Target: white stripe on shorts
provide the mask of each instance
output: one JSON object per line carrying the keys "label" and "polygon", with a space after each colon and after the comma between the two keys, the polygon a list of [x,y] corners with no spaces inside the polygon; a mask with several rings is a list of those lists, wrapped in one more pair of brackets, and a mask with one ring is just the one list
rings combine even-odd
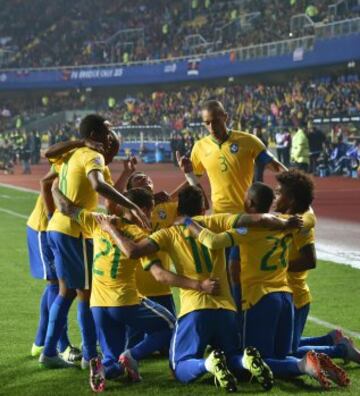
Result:
{"label": "white stripe on shorts", "polygon": [[171,350],[172,355],[171,358],[171,362],[172,368],[175,372],[175,365],[176,367],[175,360],[175,350],[177,334],[178,326],[178,322],[176,322],[175,329],[172,341]]}
{"label": "white stripe on shorts", "polygon": [[[175,328],[174,327],[174,324],[172,320],[164,313],[163,313],[152,306],[148,304],[147,304],[146,300],[148,299],[144,298],[143,297],[142,302],[146,308],[147,308],[166,321],[171,329]],[[169,315],[170,317],[171,313],[164,307],[161,307],[170,314]]]}
{"label": "white stripe on shorts", "polygon": [[42,249],[41,236],[41,231],[38,231],[37,235],[38,239],[38,249],[39,247],[40,256],[43,268],[43,279],[46,280],[47,278],[46,266],[44,258]]}
{"label": "white stripe on shorts", "polygon": [[84,260],[83,265],[84,263],[84,268],[85,282],[84,289],[89,289],[89,280],[88,261],[86,245],[86,241],[85,238],[82,237],[83,256]]}

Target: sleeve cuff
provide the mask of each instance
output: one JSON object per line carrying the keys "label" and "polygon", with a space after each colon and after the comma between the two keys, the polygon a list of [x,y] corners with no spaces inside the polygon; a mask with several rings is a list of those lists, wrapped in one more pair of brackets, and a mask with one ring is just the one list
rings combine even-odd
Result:
{"label": "sleeve cuff", "polygon": [[147,271],[151,268],[152,265],[157,264],[161,264],[161,261],[158,259],[154,260],[153,260],[148,263],[147,262],[144,266],[143,264],[143,268],[146,272]]}
{"label": "sleeve cuff", "polygon": [[263,164],[263,165],[267,165],[269,163],[273,161],[273,156],[266,150],[262,150],[264,151],[260,152],[256,159],[256,161]]}

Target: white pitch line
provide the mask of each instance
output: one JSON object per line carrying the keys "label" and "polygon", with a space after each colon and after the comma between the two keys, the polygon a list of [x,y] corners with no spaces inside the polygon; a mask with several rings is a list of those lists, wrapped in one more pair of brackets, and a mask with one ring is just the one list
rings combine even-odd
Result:
{"label": "white pitch line", "polygon": [[360,339],[360,333],[352,331],[342,327],[328,322],[320,319],[316,317],[309,315],[308,318],[308,320],[314,323],[322,326],[329,329],[333,329],[332,330],[337,328],[343,330],[343,332],[350,336],[354,338]]}
{"label": "white pitch line", "polygon": [[4,187],[9,188],[20,191],[25,192],[27,192],[39,194],[41,192],[38,190],[22,187],[17,186],[10,184],[4,183],[0,183],[0,187]]}
{"label": "white pitch line", "polygon": [[16,212],[3,208],[0,207],[0,211],[8,214],[13,216],[25,219],[26,219],[28,218],[29,217],[23,214],[21,214],[17,212]]}

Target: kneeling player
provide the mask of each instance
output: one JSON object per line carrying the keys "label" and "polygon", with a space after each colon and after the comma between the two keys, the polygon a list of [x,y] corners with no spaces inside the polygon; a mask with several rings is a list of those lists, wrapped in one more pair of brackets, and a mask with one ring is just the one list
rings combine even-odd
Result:
{"label": "kneeling player", "polygon": [[[293,331],[293,313],[292,292],[287,283],[288,251],[294,235],[299,231],[290,232],[263,230],[252,230],[245,228],[230,229],[226,232],[217,234],[194,223],[190,220],[190,228],[194,234],[198,236],[200,242],[209,248],[216,249],[222,249],[236,244],[240,245],[241,261],[241,284],[243,296],[244,323],[243,336],[244,347],[251,345],[258,349],[275,374],[279,376],[294,376],[306,374],[318,380],[325,389],[330,386],[328,376],[334,379],[334,371],[341,372],[343,380],[339,385],[348,385],[348,378],[345,372],[334,364],[324,364],[322,357],[312,351],[308,352],[302,360],[290,356]],[[254,183],[247,193],[245,203],[245,208],[248,213],[268,212],[273,202],[274,195],[271,188],[261,183]]]}
{"label": "kneeling player", "polygon": [[[227,277],[224,251],[218,250],[210,250],[196,241],[186,227],[180,225],[157,231],[148,238],[138,242],[132,241],[116,230],[112,230],[111,234],[123,253],[129,257],[135,258],[161,250],[169,254],[179,275],[188,277],[200,285],[206,278],[219,279],[220,291],[217,295],[206,295],[200,286],[197,290],[187,290],[179,284],[173,282],[174,273],[165,269],[159,263],[151,263],[146,267],[158,281],[180,287],[180,301],[181,309],[178,315],[178,319],[170,350],[170,363],[177,379],[184,383],[188,383],[198,378],[208,372],[214,375],[219,386],[230,391],[236,390],[236,381],[228,366],[235,373],[245,369],[250,371],[259,381],[265,389],[271,388],[273,381],[271,370],[262,360],[256,348],[246,348],[242,356],[237,349],[236,311],[229,288]],[[202,192],[199,188],[191,186],[185,188],[179,193],[178,212],[179,216],[194,216],[204,214],[204,201]],[[238,215],[224,215],[202,216],[198,219],[215,231],[221,231],[241,222]],[[213,346],[214,350],[206,359],[204,355],[207,345]]]}
{"label": "kneeling player", "polygon": [[[135,277],[135,270],[139,260],[130,260],[125,257],[115,243],[112,235],[119,230],[136,241],[144,238],[148,235],[130,220],[125,218],[107,217],[81,210],[73,205],[55,187],[54,197],[60,210],[74,219],[93,236],[94,244],[94,274],[91,298],[91,306],[101,347],[104,355],[103,363],[107,378],[119,377],[125,369],[132,380],[138,382],[141,378],[137,366],[137,362],[155,351],[160,350],[169,345],[170,340],[175,323],[175,319],[171,313],[160,305],[145,298],[141,298],[137,291]],[[150,215],[153,205],[153,197],[151,193],[142,189],[132,189],[126,195],[146,213]],[[147,337],[129,350],[124,351],[126,342],[126,325],[146,333]],[[91,363],[92,370],[90,380],[93,389],[102,390],[104,382],[99,362],[96,358]],[[178,285],[191,288],[203,288],[211,293],[216,282],[208,280],[201,283],[175,276]],[[142,259],[145,266],[158,262],[156,256]],[[97,220],[101,223],[103,230],[99,227]]]}

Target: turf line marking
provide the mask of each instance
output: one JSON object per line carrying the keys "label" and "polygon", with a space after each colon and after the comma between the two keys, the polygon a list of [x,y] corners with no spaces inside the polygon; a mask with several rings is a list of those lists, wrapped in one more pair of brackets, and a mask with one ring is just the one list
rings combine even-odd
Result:
{"label": "turf line marking", "polygon": [[344,331],[344,333],[353,337],[354,338],[360,339],[360,333],[352,331],[337,325],[322,320],[316,317],[309,315],[308,318],[308,320],[314,323],[322,326],[329,329],[333,329],[331,330],[338,328]]}
{"label": "turf line marking", "polygon": [[28,217],[27,215],[21,214],[7,209],[3,208],[0,207],[0,211],[8,214],[13,216],[25,219],[29,218]]}
{"label": "turf line marking", "polygon": [[41,192],[38,190],[22,187],[17,186],[10,184],[4,183],[0,183],[0,187],[4,187],[9,188],[20,191],[25,192],[27,192],[39,194]]}

